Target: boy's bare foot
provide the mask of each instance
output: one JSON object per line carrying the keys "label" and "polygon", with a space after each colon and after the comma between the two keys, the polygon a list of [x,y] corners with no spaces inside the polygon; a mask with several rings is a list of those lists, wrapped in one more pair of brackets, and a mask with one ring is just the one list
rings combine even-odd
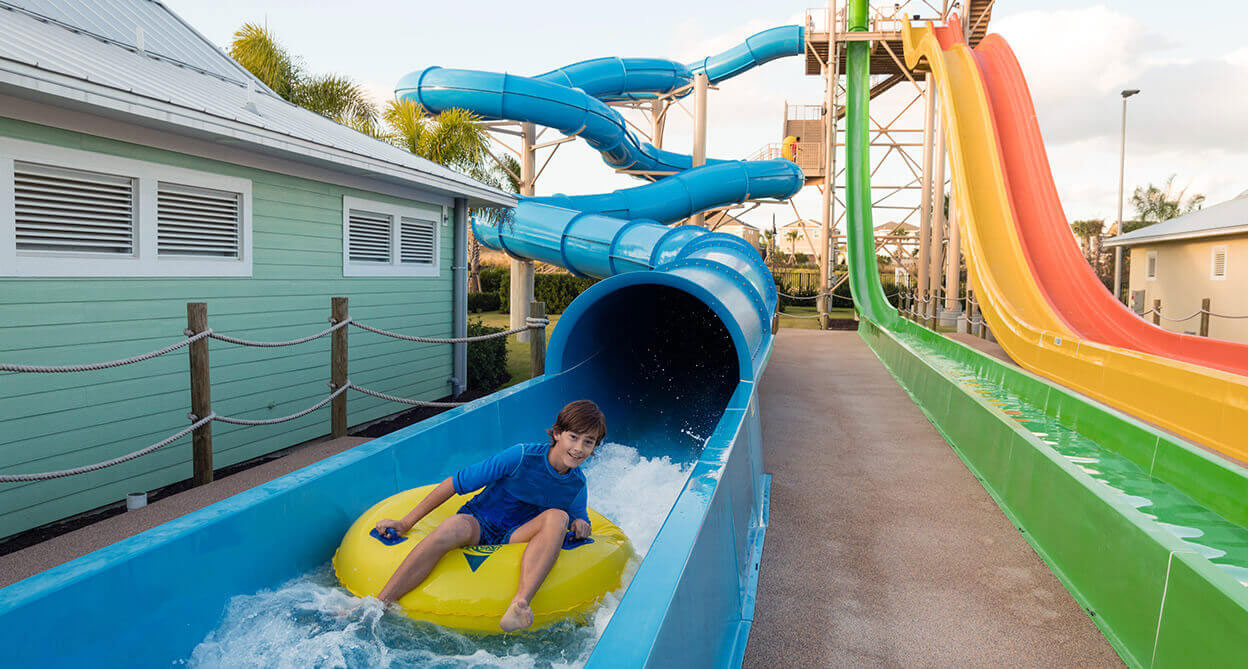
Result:
{"label": "boy's bare foot", "polygon": [[512,600],[507,610],[500,620],[500,628],[505,632],[512,632],[530,627],[533,623],[534,617],[527,601],[518,598]]}

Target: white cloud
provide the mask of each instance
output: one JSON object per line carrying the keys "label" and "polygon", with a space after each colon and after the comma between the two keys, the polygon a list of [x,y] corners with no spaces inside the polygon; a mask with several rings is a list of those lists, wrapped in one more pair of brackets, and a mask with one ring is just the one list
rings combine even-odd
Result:
{"label": "white cloud", "polygon": [[993,30],[1004,36],[1017,55],[1028,82],[1059,191],[1070,218],[1103,217],[1111,220],[1115,215],[1122,105],[1119,90],[1138,87],[1142,92],[1128,101],[1126,187],[1128,198],[1133,186],[1161,182],[1174,173],[1179,184],[1191,184],[1191,192],[1206,193],[1213,203],[1233,196],[1243,189],[1248,170],[1248,133],[1243,132],[1242,110],[1248,109],[1248,47],[1221,56],[1177,50],[1170,40],[1149,31],[1134,18],[1101,5],[1089,8],[1005,15],[994,21]]}

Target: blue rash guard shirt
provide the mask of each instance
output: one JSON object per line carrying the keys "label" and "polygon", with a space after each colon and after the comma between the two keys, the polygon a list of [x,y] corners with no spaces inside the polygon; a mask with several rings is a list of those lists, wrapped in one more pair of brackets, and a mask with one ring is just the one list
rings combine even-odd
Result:
{"label": "blue rash guard shirt", "polygon": [[588,521],[587,506],[587,480],[580,468],[574,468],[565,474],[559,474],[550,464],[547,458],[550,446],[547,442],[515,445],[480,462],[462,469],[451,477],[455,493],[463,495],[484,487],[484,491],[469,500],[458,512],[473,515],[481,526],[480,545],[507,544],[512,531],[548,509],[554,508],[566,511],[570,518]]}

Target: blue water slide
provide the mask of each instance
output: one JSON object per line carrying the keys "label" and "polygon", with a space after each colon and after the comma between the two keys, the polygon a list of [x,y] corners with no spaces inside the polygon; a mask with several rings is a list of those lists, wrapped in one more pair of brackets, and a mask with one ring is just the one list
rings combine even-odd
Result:
{"label": "blue water slide", "polygon": [[586,60],[539,75],[535,78],[569,87],[579,88],[589,95],[605,101],[650,99],[658,95],[675,93],[680,98],[692,93],[691,89],[680,90],[692,83],[693,74],[706,72],[710,84],[716,84],[775,59],[804,54],[804,28],[798,24],[766,30],[747,38],[744,42],[725,51],[686,65],[671,60],[651,58],[622,58],[610,57]]}
{"label": "blue water slide", "polygon": [[[800,26],[784,26],[754,34],[742,44],[688,66],[669,60],[648,58],[600,58],[583,61],[533,77],[497,72],[431,67],[405,75],[396,86],[396,97],[413,101],[434,114],[452,108],[466,109],[487,120],[510,120],[531,122],[584,138],[613,168],[652,172],[680,172],[692,167],[691,155],[661,150],[632,133],[621,115],[605,103],[610,101],[641,98],[676,91],[687,85],[695,72],[705,72],[712,83],[720,82],[775,59],[804,53],[804,29]],[[719,162],[710,158],[706,164]]]}
{"label": "blue water slide", "polygon": [[672,223],[709,208],[737,202],[746,199],[789,199],[800,187],[803,178],[800,169],[792,161],[777,159],[762,161],[728,161],[696,168],[667,177],[655,183],[618,190],[610,193],[572,196],[559,195],[525,198],[525,201],[536,201],[561,207],[625,218],[643,218],[665,223]]}
{"label": "blue water slide", "polygon": [[692,165],[692,156],[659,149],[641,140],[630,130],[622,116],[605,103],[579,89],[535,78],[505,73],[431,67],[405,76],[396,88],[397,98],[411,100],[434,114],[452,108],[466,109],[486,120],[504,120],[525,121],[553,128],[566,135],[578,135],[601,154],[607,164],[617,169],[659,172],[687,171]]}
{"label": "blue water slide", "polygon": [[[801,186],[801,172],[785,161],[720,161],[690,170],[688,158],[637,142],[614,111],[586,91],[609,98],[678,90],[688,78],[686,66],[642,59],[598,59],[533,78],[434,68],[406,77],[399,88],[428,108],[466,107],[486,117],[532,121],[583,137],[613,165],[682,172],[650,185],[600,195],[527,198],[498,226],[474,226],[483,242],[517,256],[551,261],[577,273],[604,278],[580,295],[562,314],[547,350],[545,374],[408,427],[0,590],[0,642],[13,666],[157,666],[186,663],[193,648],[212,636],[232,598],[267,590],[324,566],[350,524],[376,501],[411,487],[437,481],[507,445],[539,438],[563,403],[585,397],[597,402],[607,416],[610,440],[633,446],[642,455],[692,465],[691,473],[588,660],[588,666],[740,666],[753,617],[754,592],[767,520],[768,478],[763,469],[758,384],[773,347],[774,285],[756,250],[740,239],[691,226],[661,225],[700,210],[753,197],[788,197]],[[790,27],[753,36],[742,46],[697,63],[715,82],[780,55],[800,53],[800,28]]]}
{"label": "blue water slide", "polygon": [[798,25],[788,25],[774,28],[760,32],[748,38],[742,43],[721,53],[691,63],[687,66],[694,74],[705,72],[711,84],[716,84],[775,59],[803,54],[805,50],[805,41],[804,28]]}
{"label": "blue water slide", "polygon": [[536,79],[572,88],[579,88],[587,94],[600,100],[607,101],[651,99],[658,95],[671,93],[692,83],[693,73],[688,66],[675,61],[653,58],[628,58],[606,57],[578,62],[537,76]]}

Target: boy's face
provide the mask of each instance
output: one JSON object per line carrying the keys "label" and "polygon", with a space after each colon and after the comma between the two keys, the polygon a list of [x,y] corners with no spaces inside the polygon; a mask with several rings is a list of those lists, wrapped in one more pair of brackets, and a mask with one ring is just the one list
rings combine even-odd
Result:
{"label": "boy's face", "polygon": [[555,443],[551,449],[551,460],[553,465],[571,468],[579,467],[593,452],[599,439],[599,435],[590,433],[579,433],[571,430],[554,433]]}

